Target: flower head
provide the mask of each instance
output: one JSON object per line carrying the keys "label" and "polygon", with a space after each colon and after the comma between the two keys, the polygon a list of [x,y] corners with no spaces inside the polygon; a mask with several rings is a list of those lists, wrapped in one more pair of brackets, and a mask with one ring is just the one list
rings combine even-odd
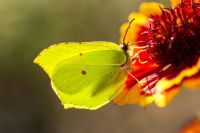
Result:
{"label": "flower head", "polygon": [[[132,13],[129,17],[129,22],[135,18],[135,22],[122,25],[121,30],[121,43],[127,44],[129,47],[128,53],[132,62],[131,69],[124,87],[119,93],[115,99],[116,104],[126,104],[139,103],[142,107],[154,102],[160,107],[164,107],[177,93],[180,89],[181,84],[193,89],[200,84],[200,4],[198,0],[171,0],[172,7],[166,8],[161,4],[152,2],[150,3],[143,3],[140,7],[140,13]],[[126,33],[128,27],[128,32]]]}
{"label": "flower head", "polygon": [[199,133],[200,131],[200,120],[198,119],[194,119],[196,120],[193,120],[185,125],[184,126],[180,131],[179,133]]}

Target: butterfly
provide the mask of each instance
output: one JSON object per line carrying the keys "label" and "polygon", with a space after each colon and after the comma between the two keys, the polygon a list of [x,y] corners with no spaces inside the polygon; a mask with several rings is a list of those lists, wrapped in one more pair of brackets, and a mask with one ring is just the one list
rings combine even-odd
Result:
{"label": "butterfly", "polygon": [[53,45],[44,50],[35,58],[34,63],[38,64],[47,74],[51,81],[51,85],[54,91],[61,101],[65,108],[69,108],[86,109],[94,110],[99,108],[111,101],[116,95],[122,87],[126,79],[127,75],[129,60],[127,54],[127,45],[121,45],[121,46],[111,42],[95,41],[97,42],[80,42],[82,43],[75,42],[61,43]]}
{"label": "butterfly", "polygon": [[104,105],[113,99],[116,94],[123,85],[126,77],[126,66],[127,58],[124,52],[117,44],[109,42],[84,42],[80,43],[73,42],[69,43],[61,43],[53,45],[48,48],[44,50],[35,58],[34,63],[40,65],[48,75],[51,80],[51,85],[55,92],[62,102],[65,108],[74,108],[89,109],[93,110],[98,108]]}

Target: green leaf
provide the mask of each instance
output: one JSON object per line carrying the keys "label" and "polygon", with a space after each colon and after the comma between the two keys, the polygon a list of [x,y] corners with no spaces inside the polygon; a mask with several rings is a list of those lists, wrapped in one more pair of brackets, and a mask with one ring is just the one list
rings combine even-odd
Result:
{"label": "green leaf", "polygon": [[46,71],[50,78],[52,86],[54,90],[62,102],[65,108],[70,108],[89,109],[93,110],[98,108],[104,105],[113,99],[113,98],[122,86],[124,82],[126,75],[126,70],[122,66],[126,61],[126,57],[122,49],[117,45],[113,43],[107,42],[87,42],[83,43],[65,43],[54,45],[42,51],[39,56],[33,61],[38,64]]}

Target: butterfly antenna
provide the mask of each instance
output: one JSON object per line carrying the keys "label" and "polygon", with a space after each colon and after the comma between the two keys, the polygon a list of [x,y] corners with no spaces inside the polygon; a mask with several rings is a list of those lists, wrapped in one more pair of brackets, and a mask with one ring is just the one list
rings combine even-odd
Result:
{"label": "butterfly antenna", "polygon": [[127,44],[125,43],[125,39],[129,30],[132,23],[135,19],[134,17],[129,23],[129,24],[125,32],[123,39],[123,48],[126,52],[127,48],[127,46],[129,42]]}

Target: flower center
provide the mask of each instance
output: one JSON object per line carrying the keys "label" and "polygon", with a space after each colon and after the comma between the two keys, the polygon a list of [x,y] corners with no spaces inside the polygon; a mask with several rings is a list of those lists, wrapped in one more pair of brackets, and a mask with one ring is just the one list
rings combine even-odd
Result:
{"label": "flower center", "polygon": [[150,21],[150,27],[146,31],[142,33],[143,39],[145,38],[145,45],[149,46],[148,50],[149,56],[149,60],[157,63],[164,66],[170,64],[174,66],[179,66],[177,67],[184,66],[182,67],[193,65],[197,60],[200,54],[200,3],[191,3],[193,4],[185,3],[181,3],[175,8],[170,8],[160,9],[162,10],[162,14],[161,15],[151,16]]}

